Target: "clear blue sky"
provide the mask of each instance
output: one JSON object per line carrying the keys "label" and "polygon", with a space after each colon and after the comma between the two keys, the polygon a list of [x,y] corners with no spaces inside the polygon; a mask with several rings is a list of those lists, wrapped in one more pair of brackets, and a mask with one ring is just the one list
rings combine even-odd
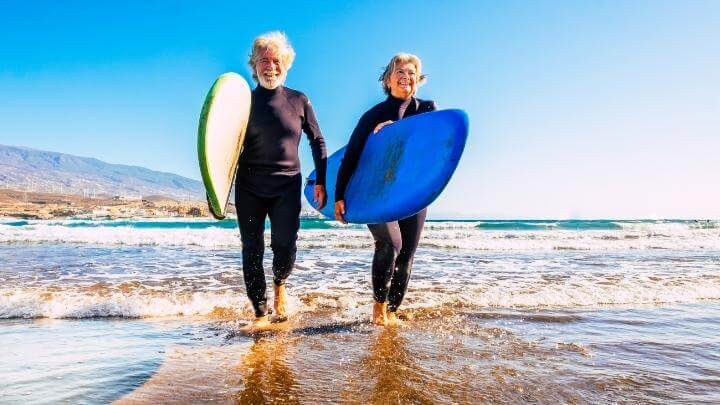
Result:
{"label": "clear blue sky", "polygon": [[[429,79],[418,96],[436,100],[440,106],[465,108],[471,119],[470,139],[456,176],[430,211],[437,216],[484,218],[622,218],[661,217],[720,218],[720,1],[555,1],[355,2],[345,6],[338,2],[157,2],[3,1],[0,21],[0,144],[18,145],[98,158],[108,162],[138,165],[199,179],[195,148],[198,113],[205,95],[216,75],[235,70],[249,77],[246,61],[252,39],[263,31],[286,31],[298,54],[286,85],[304,91],[313,102],[331,152],[344,145],[360,114],[384,97],[376,80],[381,68],[396,51],[416,52],[423,60]],[[313,168],[306,141],[301,147],[304,173]]]}

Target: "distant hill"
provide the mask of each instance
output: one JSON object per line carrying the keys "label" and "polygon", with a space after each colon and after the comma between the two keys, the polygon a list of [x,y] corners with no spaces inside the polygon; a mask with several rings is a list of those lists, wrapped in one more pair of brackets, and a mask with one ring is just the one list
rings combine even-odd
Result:
{"label": "distant hill", "polygon": [[[171,173],[160,172],[141,167],[106,163],[94,158],[83,157],[22,147],[0,145],[0,188],[49,193],[70,194],[92,197],[108,196],[143,197],[152,200],[163,200],[169,198],[182,201],[189,200],[205,200],[205,189],[201,182]],[[302,198],[302,216],[314,216],[319,214]]]}
{"label": "distant hill", "polygon": [[155,195],[170,197],[179,200],[205,200],[205,191],[201,182],[174,174],[155,171],[141,167],[107,163],[97,159],[20,147],[0,145],[0,188],[7,188],[31,191],[81,195],[86,196],[130,196],[137,197]]}

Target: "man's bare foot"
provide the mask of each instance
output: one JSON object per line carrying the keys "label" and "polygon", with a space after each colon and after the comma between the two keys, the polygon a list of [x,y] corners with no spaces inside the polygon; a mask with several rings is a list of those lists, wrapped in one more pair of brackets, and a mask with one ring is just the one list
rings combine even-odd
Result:
{"label": "man's bare foot", "polygon": [[395,311],[388,311],[387,314],[387,325],[390,326],[401,326],[402,322],[398,317]]}
{"label": "man's bare foot", "polygon": [[387,326],[387,303],[382,303],[374,302],[373,309],[372,323],[379,326]]}
{"label": "man's bare foot", "polygon": [[271,323],[268,315],[255,318],[251,323],[242,329],[247,333],[254,333],[261,332],[267,330],[271,328]]}
{"label": "man's bare foot", "polygon": [[287,310],[288,300],[285,286],[284,284],[279,286],[273,284],[274,290],[274,312],[275,316],[281,319],[287,317]]}

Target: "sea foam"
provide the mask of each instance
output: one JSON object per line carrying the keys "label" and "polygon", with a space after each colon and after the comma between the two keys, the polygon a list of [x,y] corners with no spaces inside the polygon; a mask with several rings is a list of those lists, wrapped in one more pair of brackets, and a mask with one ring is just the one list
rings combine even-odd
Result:
{"label": "sea foam", "polygon": [[[427,221],[419,246],[427,248],[485,251],[542,251],[563,250],[574,251],[662,250],[720,251],[720,227],[716,221]],[[0,222],[0,243],[70,243],[114,246],[182,246],[206,248],[240,248],[239,234],[234,221],[214,221],[206,219],[161,219],[157,220],[135,219],[97,220],[10,221]],[[373,242],[369,232],[364,225],[343,225],[335,221],[308,220],[302,222],[298,243],[300,248],[328,248],[363,249],[372,248]],[[265,235],[269,239],[269,228]]]}

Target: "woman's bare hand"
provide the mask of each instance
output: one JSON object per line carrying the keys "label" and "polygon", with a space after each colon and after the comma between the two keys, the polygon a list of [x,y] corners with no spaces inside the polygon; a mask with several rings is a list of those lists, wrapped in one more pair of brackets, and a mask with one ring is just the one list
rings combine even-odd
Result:
{"label": "woman's bare hand", "polygon": [[375,128],[374,127],[373,134],[375,134],[378,132],[385,126],[393,123],[392,119],[387,121],[379,123]]}

